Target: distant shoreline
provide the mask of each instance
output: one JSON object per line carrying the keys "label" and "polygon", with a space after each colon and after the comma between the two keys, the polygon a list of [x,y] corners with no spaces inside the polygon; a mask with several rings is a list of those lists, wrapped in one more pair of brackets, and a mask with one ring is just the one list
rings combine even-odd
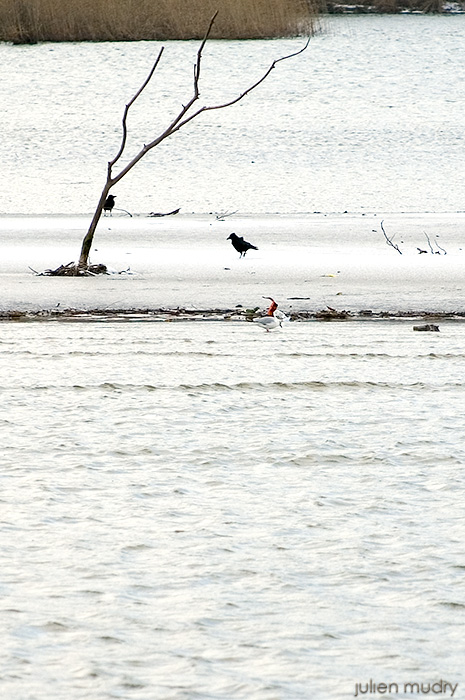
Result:
{"label": "distant shoreline", "polygon": [[461,2],[453,2],[439,3],[434,10],[428,9],[424,9],[427,3],[417,2],[408,3],[408,6],[399,6],[394,2],[389,5],[380,0],[372,4],[365,2],[349,4],[334,2],[327,3],[327,14],[331,16],[334,15],[344,15],[348,14],[353,15],[365,15],[369,14],[374,15],[425,15],[429,14],[442,15],[460,15],[465,14],[465,4]]}
{"label": "distant shoreline", "polygon": [[[34,7],[34,3],[15,3],[10,0],[0,10],[0,42],[21,46],[48,43],[82,43],[160,41],[186,41],[202,39],[211,18],[211,5],[204,0],[200,0],[195,12],[185,12],[181,2],[155,8],[139,0],[128,6],[122,3],[91,5],[78,1],[71,7],[56,0],[45,0],[40,8]],[[360,0],[351,4],[332,0],[316,3],[311,0],[259,0],[252,6],[245,0],[225,0],[212,31],[210,39],[227,41],[284,38],[312,35],[320,30],[319,21],[335,15],[465,15],[465,0]]]}
{"label": "distant shoreline", "polygon": [[[236,309],[193,309],[179,308],[102,310],[97,308],[82,310],[77,309],[26,311],[0,311],[0,322],[116,322],[178,322],[182,321],[197,322],[251,322],[244,311]],[[465,312],[409,311],[374,311],[367,309],[359,311],[346,311],[327,308],[316,311],[299,310],[289,313],[291,322],[312,322],[388,321],[393,322],[420,321],[425,323],[442,321],[465,322]]]}

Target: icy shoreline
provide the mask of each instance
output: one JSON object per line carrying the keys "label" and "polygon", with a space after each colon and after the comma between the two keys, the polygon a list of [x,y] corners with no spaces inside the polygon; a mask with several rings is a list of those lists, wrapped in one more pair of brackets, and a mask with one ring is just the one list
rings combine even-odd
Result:
{"label": "icy shoreline", "polygon": [[[155,309],[118,309],[110,311],[95,308],[86,310],[74,309],[59,309],[32,311],[9,310],[0,312],[0,321],[27,322],[175,322],[185,321],[194,322],[200,321],[211,322],[251,322],[253,317],[243,309],[192,309],[180,308],[172,309],[165,308]],[[342,322],[359,321],[367,322],[383,321],[396,322],[417,321],[427,324],[440,321],[455,322],[465,322],[465,312],[434,312],[424,311],[420,312],[408,311],[390,312],[386,311],[374,312],[369,309],[355,312],[328,307],[317,311],[295,311],[289,313],[288,319],[293,322]]]}
{"label": "icy shoreline", "polygon": [[[163,218],[113,216],[102,219],[94,241],[91,262],[106,264],[114,273],[87,279],[42,277],[34,273],[76,260],[89,217],[0,217],[0,281],[1,285],[0,318],[74,318],[83,315],[113,318],[138,314],[153,320],[168,318],[242,318],[245,309],[265,307],[267,295],[277,299],[280,308],[296,320],[345,319],[441,316],[460,319],[465,313],[464,295],[465,243],[465,213],[381,214],[355,214],[237,215],[220,218],[215,214],[174,216]],[[234,231],[259,247],[241,260],[226,238]],[[380,222],[402,252],[386,244]]]}

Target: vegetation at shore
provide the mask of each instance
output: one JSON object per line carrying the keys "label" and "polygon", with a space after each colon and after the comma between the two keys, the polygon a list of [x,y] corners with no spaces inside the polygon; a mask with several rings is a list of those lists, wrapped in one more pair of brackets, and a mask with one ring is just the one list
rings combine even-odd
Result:
{"label": "vegetation at shore", "polygon": [[17,44],[44,42],[165,40],[201,39],[212,16],[218,11],[218,16],[211,39],[247,39],[310,35],[316,30],[317,15],[342,13],[457,12],[465,11],[465,0],[356,0],[352,3],[341,0],[194,0],[74,0],[0,0],[0,40]]}
{"label": "vegetation at shore", "polygon": [[194,0],[90,0],[0,0],[0,40],[19,44],[49,41],[95,41],[195,39],[202,38],[214,13],[218,10],[218,16],[210,38],[239,39],[307,35],[313,33],[316,14],[314,0]]}
{"label": "vegetation at shore", "polygon": [[357,13],[398,13],[402,12],[451,13],[465,11],[465,0],[356,0],[352,3],[344,0],[194,0],[75,0],[0,0],[0,40],[17,44],[44,42],[165,40],[201,39],[212,16],[218,11],[218,17],[211,39],[247,39],[310,35],[316,30],[316,19],[320,14]]}

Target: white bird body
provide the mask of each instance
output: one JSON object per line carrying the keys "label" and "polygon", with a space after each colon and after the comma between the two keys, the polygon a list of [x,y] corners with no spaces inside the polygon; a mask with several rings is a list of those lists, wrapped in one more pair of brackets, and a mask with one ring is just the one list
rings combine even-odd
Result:
{"label": "white bird body", "polygon": [[255,318],[252,320],[266,330],[267,332],[282,325],[280,324],[283,323],[274,316],[267,316]]}
{"label": "white bird body", "polygon": [[272,302],[268,310],[267,315],[262,317],[255,318],[252,320],[266,330],[266,333],[278,327],[282,327],[282,323],[285,321],[289,321],[289,318],[281,311],[277,309],[277,305],[275,301],[270,298],[271,302]]}

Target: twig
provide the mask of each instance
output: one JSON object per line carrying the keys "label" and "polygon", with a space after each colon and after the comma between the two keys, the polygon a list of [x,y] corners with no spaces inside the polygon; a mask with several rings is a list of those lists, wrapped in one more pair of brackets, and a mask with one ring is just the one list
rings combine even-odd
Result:
{"label": "twig", "polygon": [[386,233],[383,225],[384,219],[380,224],[383,233],[386,240],[387,244],[395,249],[398,253],[402,255],[402,251],[399,248],[397,244],[393,243],[393,239],[394,237],[389,238]]}
{"label": "twig", "polygon": [[227,217],[232,216],[237,213],[238,210],[236,210],[231,212],[227,212],[221,213],[216,215],[216,219],[219,220],[223,220]]}
{"label": "twig", "polygon": [[440,255],[442,254],[446,255],[448,253],[447,252],[443,247],[438,244],[437,240],[435,240],[435,243],[438,249],[439,250],[434,250],[434,249],[429,237],[425,231],[424,230],[424,234],[427,240],[430,250],[431,253]]}
{"label": "twig", "polygon": [[434,254],[435,252],[432,245],[429,237],[425,231],[424,234],[427,240],[429,248],[431,253]]}
{"label": "twig", "polygon": [[[208,106],[203,106],[189,116],[182,120],[180,118],[188,109],[184,110],[182,115],[178,115],[170,131],[170,135],[195,118],[203,112],[222,109],[233,105],[240,101],[248,94],[264,82],[271,72],[279,62],[292,58],[300,54],[307,49],[310,39],[309,37],[303,48],[291,54],[275,59],[260,79],[259,79],[238,96],[224,103]],[[195,82],[195,97],[188,103],[190,108],[199,95],[198,88],[198,79]],[[199,60],[201,51],[205,42],[205,39],[199,51]],[[177,127],[173,126],[177,121]],[[206,39],[208,38],[208,31]]]}

